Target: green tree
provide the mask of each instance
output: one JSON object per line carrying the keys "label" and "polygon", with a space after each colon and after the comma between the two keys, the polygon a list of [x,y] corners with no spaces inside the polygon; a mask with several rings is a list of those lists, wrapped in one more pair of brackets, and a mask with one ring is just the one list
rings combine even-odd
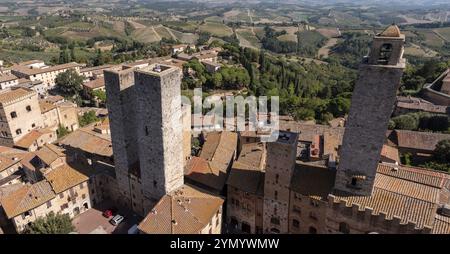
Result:
{"label": "green tree", "polygon": [[336,117],[343,116],[349,112],[351,101],[350,99],[341,97],[337,97],[337,98],[331,100],[329,106],[329,111]]}
{"label": "green tree", "polygon": [[79,123],[81,127],[85,126],[94,122],[96,122],[100,120],[96,115],[95,111],[91,110],[93,111],[86,112],[80,117],[79,118]]}
{"label": "green tree", "polygon": [[45,217],[38,218],[36,221],[32,222],[30,226],[25,229],[24,233],[29,234],[67,234],[72,232],[76,229],[72,224],[70,217],[66,214],[55,214],[52,212]]}
{"label": "green tree", "polygon": [[418,127],[418,123],[417,119],[410,115],[400,115],[400,116],[392,118],[395,124],[395,128],[399,129],[408,130],[416,130]]}
{"label": "green tree", "polygon": [[437,144],[433,154],[434,154],[434,158],[438,161],[444,163],[448,163],[450,166],[450,139],[445,139],[447,140],[442,140]]}
{"label": "green tree", "polygon": [[55,81],[56,81],[56,85],[59,90],[67,97],[78,98],[80,98],[80,92],[81,92],[83,88],[82,87],[83,79],[75,70],[71,69],[70,69],[58,74]]}
{"label": "green tree", "polygon": [[106,95],[105,91],[101,90],[94,90],[92,93],[92,95],[96,98],[102,103],[106,103]]}
{"label": "green tree", "polygon": [[58,127],[57,131],[57,135],[58,139],[63,137],[70,133],[69,130],[68,130],[63,126],[60,124]]}

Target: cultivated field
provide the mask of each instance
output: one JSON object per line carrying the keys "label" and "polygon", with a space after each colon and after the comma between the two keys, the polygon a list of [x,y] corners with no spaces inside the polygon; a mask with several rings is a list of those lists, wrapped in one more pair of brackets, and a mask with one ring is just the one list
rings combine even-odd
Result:
{"label": "cultivated field", "polygon": [[229,36],[233,34],[233,32],[231,28],[221,23],[211,22],[205,22],[205,24],[199,26],[199,30],[203,32],[208,32],[213,35],[220,37]]}

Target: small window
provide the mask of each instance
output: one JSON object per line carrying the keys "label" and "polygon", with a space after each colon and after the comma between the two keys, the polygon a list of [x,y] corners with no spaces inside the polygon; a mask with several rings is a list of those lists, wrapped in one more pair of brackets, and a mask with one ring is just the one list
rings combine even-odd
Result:
{"label": "small window", "polygon": [[34,122],[32,125],[32,129],[33,128],[36,126]]}
{"label": "small window", "polygon": [[351,185],[354,186],[358,185],[357,184],[357,178],[353,177],[351,181]]}
{"label": "small window", "polygon": [[10,114],[12,118],[16,118],[17,117],[17,113],[14,111],[10,113]]}
{"label": "small window", "polygon": [[317,234],[317,229],[314,227],[309,227],[309,234]]}
{"label": "small window", "polygon": [[280,225],[280,220],[278,218],[272,217],[271,216],[271,220],[270,220],[272,224],[279,225]]}
{"label": "small window", "polygon": [[48,201],[46,204],[48,209],[49,208],[52,206],[51,201]]}
{"label": "small window", "polygon": [[26,109],[29,113],[31,110],[31,106],[29,104],[27,107],[26,105]]}
{"label": "small window", "polygon": [[16,132],[17,135],[23,134],[22,133],[21,129],[17,129]]}
{"label": "small window", "polygon": [[275,200],[278,200],[278,192],[276,191],[275,190],[274,195]]}
{"label": "small window", "polygon": [[339,225],[339,232],[346,234],[349,234],[350,233],[350,229],[348,224],[344,222],[341,222]]}
{"label": "small window", "polygon": [[279,174],[276,174],[275,179],[276,184],[278,184],[279,180]]}
{"label": "small window", "polygon": [[294,219],[292,222],[292,225],[293,227],[298,229],[300,225],[300,222],[298,220]]}

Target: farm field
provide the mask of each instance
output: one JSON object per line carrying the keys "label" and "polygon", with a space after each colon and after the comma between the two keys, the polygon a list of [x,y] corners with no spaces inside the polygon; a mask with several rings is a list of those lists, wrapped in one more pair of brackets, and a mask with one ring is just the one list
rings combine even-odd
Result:
{"label": "farm field", "polygon": [[444,27],[446,28],[441,28],[433,29],[434,32],[441,36],[448,42],[450,42],[450,27]]}
{"label": "farm field", "polygon": [[233,32],[231,28],[221,23],[211,22],[205,22],[205,24],[199,26],[199,30],[203,32],[208,32],[212,34],[213,35],[220,37],[229,36],[233,34]]}
{"label": "farm field", "polygon": [[244,47],[256,48],[260,48],[261,46],[261,44],[258,38],[253,34],[251,29],[250,27],[246,27],[246,28],[237,29],[236,32],[240,42],[240,45]]}

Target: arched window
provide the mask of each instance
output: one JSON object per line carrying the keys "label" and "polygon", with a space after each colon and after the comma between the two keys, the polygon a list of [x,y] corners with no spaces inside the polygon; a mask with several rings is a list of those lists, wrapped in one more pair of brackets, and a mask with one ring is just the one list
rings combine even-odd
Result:
{"label": "arched window", "polygon": [[317,229],[316,228],[311,226],[310,228],[309,226],[309,234],[317,234]]}
{"label": "arched window", "polygon": [[276,184],[278,184],[279,180],[279,174],[276,174],[275,179]]}
{"label": "arched window", "polygon": [[348,224],[344,222],[341,222],[339,225],[339,232],[346,234],[349,234],[350,233],[350,229]]}
{"label": "arched window", "polygon": [[392,54],[393,49],[392,44],[386,43],[382,45],[380,49],[379,63],[383,64],[387,64]]}

